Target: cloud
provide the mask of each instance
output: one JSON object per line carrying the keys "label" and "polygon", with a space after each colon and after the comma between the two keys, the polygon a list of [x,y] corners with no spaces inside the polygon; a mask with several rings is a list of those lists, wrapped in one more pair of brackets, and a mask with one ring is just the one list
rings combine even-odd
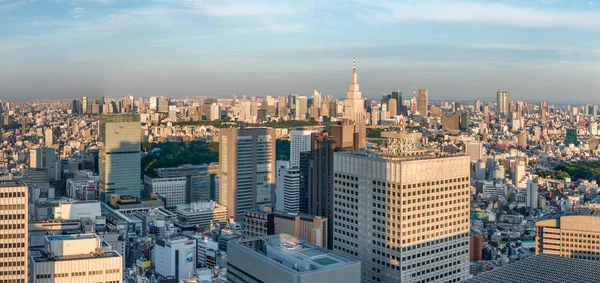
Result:
{"label": "cloud", "polygon": [[591,1],[587,4],[592,5],[595,3]]}
{"label": "cloud", "polygon": [[174,3],[179,6],[203,12],[205,14],[216,17],[245,17],[268,16],[281,16],[298,14],[306,11],[307,5],[301,5],[293,2],[289,3],[283,3],[286,1],[262,1],[258,0],[248,1],[213,1],[191,0],[183,0],[169,1],[167,0],[168,3]]}
{"label": "cloud", "polygon": [[27,4],[33,3],[37,0],[24,0],[22,1],[17,1],[11,2],[4,4],[4,1],[0,1],[0,11],[14,9]]}
{"label": "cloud", "polygon": [[356,14],[358,19],[368,23],[399,23],[415,21],[432,21],[452,23],[475,23],[532,28],[573,28],[596,29],[600,28],[600,13],[585,11],[570,11],[546,9],[538,9],[514,6],[502,3],[463,2],[445,1],[422,1],[410,3],[396,2],[389,0],[353,0],[352,2],[362,8]]}
{"label": "cloud", "polygon": [[85,8],[80,7],[76,7],[72,9],[69,14],[74,18],[79,18],[83,17],[85,10]]}

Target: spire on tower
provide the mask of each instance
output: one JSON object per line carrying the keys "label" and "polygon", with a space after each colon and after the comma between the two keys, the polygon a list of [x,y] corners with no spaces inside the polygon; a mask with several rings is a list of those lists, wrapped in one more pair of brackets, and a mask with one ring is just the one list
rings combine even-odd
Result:
{"label": "spire on tower", "polygon": [[357,71],[356,70],[356,59],[354,56],[353,61],[353,72]]}

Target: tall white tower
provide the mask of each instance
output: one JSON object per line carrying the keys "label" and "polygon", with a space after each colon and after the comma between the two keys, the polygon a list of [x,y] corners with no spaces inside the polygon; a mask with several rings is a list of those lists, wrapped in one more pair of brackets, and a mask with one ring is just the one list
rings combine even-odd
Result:
{"label": "tall white tower", "polygon": [[354,57],[353,62],[353,69],[351,81],[349,87],[345,101],[344,118],[354,122],[355,128],[355,133],[359,134],[358,148],[366,148],[366,113],[364,107],[364,102],[360,91],[357,77],[356,66],[356,61]]}

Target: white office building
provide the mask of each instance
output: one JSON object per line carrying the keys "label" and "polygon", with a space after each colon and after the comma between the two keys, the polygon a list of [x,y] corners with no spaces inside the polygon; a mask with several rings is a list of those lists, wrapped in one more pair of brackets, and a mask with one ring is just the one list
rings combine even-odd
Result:
{"label": "white office building", "polygon": [[102,240],[95,234],[77,234],[75,235],[60,235],[46,236],[44,249],[31,255],[31,282],[42,283],[73,283],[71,282],[92,283],[100,282],[109,283],[121,283],[123,276],[123,269],[122,256],[115,251],[107,251],[103,249]]}
{"label": "white office building", "polygon": [[300,209],[300,171],[298,167],[290,168],[288,161],[277,161],[277,170],[276,189],[275,194],[276,198],[275,209],[279,211],[298,213]]}
{"label": "white office building", "polygon": [[311,134],[313,133],[322,131],[322,127],[317,126],[309,127],[303,127],[293,128],[290,132],[290,167],[294,168],[300,166],[300,153],[306,151],[311,151]]}
{"label": "white office building", "polygon": [[229,241],[227,251],[227,282],[276,283],[286,282],[305,283],[319,282],[336,283],[361,283],[361,262],[343,255],[306,242],[287,234],[274,235],[250,238],[240,241]]}
{"label": "white office building", "polygon": [[196,264],[197,260],[196,249],[196,239],[191,239],[184,236],[175,236],[167,239],[157,239],[156,244],[152,252],[152,261],[155,267],[155,271],[160,275],[167,278],[175,278],[177,281],[189,278],[196,274]]}
{"label": "white office building", "polygon": [[361,261],[362,265],[362,282],[460,282],[469,276],[469,254],[470,158],[465,155],[450,155],[437,152],[417,149],[412,146],[412,138],[405,134],[398,140],[377,150],[366,152],[341,151],[334,153],[334,218],[333,249]]}
{"label": "white office building", "polygon": [[168,209],[173,209],[179,205],[186,204],[186,198],[187,178],[184,176],[179,177],[153,178],[148,176],[144,176],[144,189],[143,193],[146,197],[150,197],[160,195],[165,198],[165,207]]}

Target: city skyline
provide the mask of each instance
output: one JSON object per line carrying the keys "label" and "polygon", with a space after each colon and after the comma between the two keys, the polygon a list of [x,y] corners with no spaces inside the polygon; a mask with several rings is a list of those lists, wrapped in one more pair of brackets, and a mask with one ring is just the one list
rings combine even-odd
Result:
{"label": "city skyline", "polygon": [[234,95],[278,96],[293,93],[308,95],[316,88],[326,95],[344,97],[352,57],[357,57],[357,70],[361,77],[363,97],[374,99],[399,88],[407,98],[414,87],[429,89],[430,99],[492,99],[498,90],[508,90],[514,100],[587,103],[600,91],[598,72],[600,15],[597,5],[589,1],[471,1],[449,2],[432,1],[410,2],[339,0],[322,3],[314,1],[238,1],[223,3],[216,1],[165,1],[129,2],[105,0],[87,1],[0,1],[0,40],[0,50],[6,57],[0,69],[0,99],[61,98],[87,96],[117,97],[126,95],[207,96],[227,97]]}

